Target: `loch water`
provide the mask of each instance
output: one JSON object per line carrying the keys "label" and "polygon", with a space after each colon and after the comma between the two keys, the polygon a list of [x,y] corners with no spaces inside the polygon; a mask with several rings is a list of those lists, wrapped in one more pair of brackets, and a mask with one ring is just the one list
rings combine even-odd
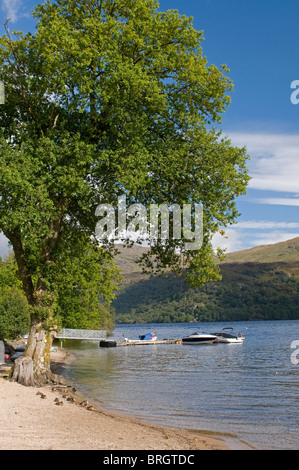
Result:
{"label": "loch water", "polygon": [[79,391],[100,407],[154,422],[178,427],[230,433],[257,449],[299,449],[299,320],[293,321],[281,321],[189,324],[185,323],[117,325],[111,338],[121,342],[125,338],[138,339],[139,335],[153,331],[159,339],[170,338],[179,339],[192,333],[191,326],[208,333],[219,331],[224,327],[233,327],[235,335],[241,331],[246,340],[241,344],[191,345],[175,344],[163,344],[106,348],[100,348],[98,343],[68,343],[76,357],[75,361],[68,365],[65,373]]}

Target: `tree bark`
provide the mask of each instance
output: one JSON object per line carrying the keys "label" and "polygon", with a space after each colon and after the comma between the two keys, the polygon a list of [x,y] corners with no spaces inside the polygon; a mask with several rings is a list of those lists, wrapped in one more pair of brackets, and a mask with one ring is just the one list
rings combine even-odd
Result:
{"label": "tree bark", "polygon": [[[13,246],[21,280],[23,284],[23,288],[29,304],[32,308],[31,319],[31,327],[27,346],[23,356],[16,361],[13,369],[12,380],[16,381],[24,385],[41,385],[54,379],[50,369],[50,354],[55,329],[51,328],[53,305],[51,298],[51,293],[48,292],[42,280],[39,278],[35,289],[30,272],[27,265],[24,251],[20,235],[16,232],[4,231],[5,235],[9,238]],[[58,228],[57,233],[55,232],[53,238],[56,241],[58,234]],[[39,317],[40,312],[43,319],[42,321]],[[61,221],[57,221],[58,226]]]}
{"label": "tree bark", "polygon": [[16,359],[13,370],[12,380],[26,386],[34,386],[35,382],[33,378],[33,362],[31,357],[21,357],[17,359]]}
{"label": "tree bark", "polygon": [[31,329],[26,349],[23,356],[16,361],[12,377],[12,379],[24,385],[35,386],[40,386],[46,383],[48,383],[54,380],[54,376],[51,371],[50,364],[50,353],[54,334],[54,330],[47,331],[43,328],[41,320],[32,319]]}

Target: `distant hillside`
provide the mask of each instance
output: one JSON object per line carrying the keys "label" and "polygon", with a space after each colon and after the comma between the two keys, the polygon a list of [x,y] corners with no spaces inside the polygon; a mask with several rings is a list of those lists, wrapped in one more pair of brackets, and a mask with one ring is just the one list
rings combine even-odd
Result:
{"label": "distant hillside", "polygon": [[120,253],[115,258],[117,266],[119,266],[122,270],[123,275],[130,274],[134,272],[139,273],[143,270],[141,268],[135,261],[142,255],[146,249],[139,245],[134,245],[130,248],[125,247],[121,245],[116,245],[117,249]]}
{"label": "distant hillside", "polygon": [[[295,266],[291,267],[293,262],[299,262],[299,237],[275,244],[267,245],[263,245],[239,251],[228,253],[223,261],[219,263],[221,267],[223,264],[240,263],[273,263],[277,262],[282,263],[290,263],[289,268],[291,271],[297,268]],[[141,273],[142,269],[136,262],[147,249],[146,247],[135,245],[131,248],[127,248],[120,245],[118,247],[120,254],[116,256],[116,264],[122,269],[122,273],[125,278],[125,282],[130,279],[135,280],[146,279],[149,277]]]}
{"label": "distant hillside", "polygon": [[256,262],[266,263],[281,262],[290,262],[299,261],[299,237],[293,239],[275,244],[267,245],[263,245],[248,249],[240,251],[229,253],[223,263],[228,263],[235,262],[233,263]]}
{"label": "distant hillside", "polygon": [[182,277],[177,278],[172,275],[167,279],[163,277],[150,277],[142,274],[139,266],[134,262],[143,252],[143,247],[135,247],[134,251],[123,249],[117,260],[117,264],[124,269],[124,283],[113,305],[116,312],[116,322],[130,323],[137,322],[214,321],[263,320],[284,319],[299,319],[299,238],[272,245],[267,245],[229,254],[220,265],[222,276],[222,281],[207,283],[203,287],[195,289],[189,288]]}

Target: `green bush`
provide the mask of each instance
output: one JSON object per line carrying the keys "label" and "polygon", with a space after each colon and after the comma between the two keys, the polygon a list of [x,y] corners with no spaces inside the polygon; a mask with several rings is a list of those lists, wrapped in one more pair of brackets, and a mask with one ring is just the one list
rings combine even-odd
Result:
{"label": "green bush", "polygon": [[0,339],[4,339],[13,340],[29,332],[30,322],[29,307],[26,299],[23,293],[17,287],[8,287],[0,297]]}

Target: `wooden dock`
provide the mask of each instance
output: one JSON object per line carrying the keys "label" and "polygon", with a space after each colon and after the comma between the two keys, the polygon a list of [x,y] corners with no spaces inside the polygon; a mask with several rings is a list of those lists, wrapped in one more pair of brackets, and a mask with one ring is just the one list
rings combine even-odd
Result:
{"label": "wooden dock", "polygon": [[180,344],[183,342],[179,339],[165,339],[161,340],[157,340],[155,341],[149,340],[150,341],[144,340],[131,340],[120,342],[118,342],[110,340],[104,340],[100,341],[99,346],[102,347],[107,348],[123,346],[128,346],[147,345],[168,344]]}

